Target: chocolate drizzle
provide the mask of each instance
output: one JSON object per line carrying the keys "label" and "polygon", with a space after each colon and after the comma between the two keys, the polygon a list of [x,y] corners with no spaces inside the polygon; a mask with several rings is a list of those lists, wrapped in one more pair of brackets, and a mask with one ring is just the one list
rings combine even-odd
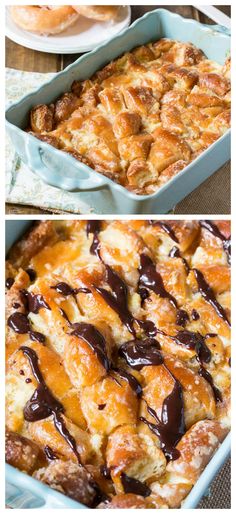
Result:
{"label": "chocolate drizzle", "polygon": [[109,479],[111,479],[111,468],[110,468],[105,464],[100,466],[100,472],[103,477],[108,480]]}
{"label": "chocolate drizzle", "polygon": [[110,368],[110,364],[106,351],[106,344],[105,340],[102,335],[92,324],[84,323],[74,323],[70,325],[73,327],[72,335],[82,339],[89,345],[97,356],[99,360],[106,370],[107,372]]}
{"label": "chocolate drizzle", "polygon": [[190,269],[189,265],[186,259],[183,257],[182,256],[178,247],[174,246],[170,251],[169,253],[169,257],[174,258],[180,258],[182,261],[185,267],[187,275],[189,273]]}
{"label": "chocolate drizzle", "polygon": [[46,456],[46,458],[50,461],[55,460],[59,459],[58,458],[54,451],[47,445],[44,448],[44,452]]}
{"label": "chocolate drizzle", "polygon": [[157,329],[154,323],[150,320],[140,320],[136,319],[136,321],[140,327],[141,328],[142,328],[145,333],[148,337],[154,337],[157,333]]}
{"label": "chocolate drizzle", "polygon": [[195,321],[199,319],[200,317],[199,313],[194,309],[193,309],[191,313],[191,314],[193,321]]}
{"label": "chocolate drizzle", "polygon": [[[126,284],[112,268],[104,262],[101,257],[99,249],[100,245],[98,234],[100,230],[100,221],[89,221],[87,225],[87,235],[92,232],[94,235],[93,243],[90,249],[90,252],[96,255],[101,261],[105,267],[106,271],[106,280],[112,291],[111,292],[104,288],[100,287],[95,287],[96,291],[100,294],[111,308],[116,312],[131,334],[135,337],[136,333],[134,326],[135,320],[143,330],[147,336],[151,337],[156,334],[156,329],[155,325],[152,321],[135,319],[128,309],[128,289]],[[142,296],[142,301],[147,297],[146,290],[143,289],[140,293]],[[86,287],[84,292],[90,292]]]}
{"label": "chocolate drizzle", "polygon": [[141,397],[142,393],[142,387],[138,380],[130,373],[123,369],[119,368],[113,368],[114,371],[118,373],[121,377],[128,381],[129,384],[132,389],[136,394],[139,397]]}
{"label": "chocolate drizzle", "polygon": [[66,313],[64,309],[60,308],[59,307],[59,311],[62,316],[67,322],[70,326],[72,325],[67,314]]}
{"label": "chocolate drizzle", "polygon": [[112,290],[112,293],[104,288],[96,287],[95,288],[103,297],[110,307],[117,313],[121,320],[132,334],[135,338],[136,332],[134,326],[134,322],[136,321],[140,327],[144,331],[147,336],[152,337],[156,335],[156,329],[155,325],[152,321],[148,320],[139,320],[133,317],[128,308],[128,291],[127,287],[125,283],[111,267],[105,264],[104,263],[106,270],[106,279],[109,285]]}
{"label": "chocolate drizzle", "polygon": [[39,367],[38,362],[38,357],[36,353],[33,349],[23,345],[20,349],[23,353],[28,358],[33,374],[35,378],[38,383],[38,386],[30,399],[26,404],[24,410],[24,416],[26,420],[31,422],[47,418],[50,415],[55,412],[63,412],[63,407],[59,401],[54,397],[48,388],[45,382]]}
{"label": "chocolate drizzle", "polygon": [[174,380],[174,386],[172,391],[165,399],[162,406],[161,419],[159,419],[154,409],[147,406],[147,409],[150,415],[155,419],[156,423],[152,423],[148,421],[143,417],[140,418],[150,429],[159,438],[161,447],[168,461],[171,460],[175,460],[180,457],[180,452],[175,448],[179,441],[186,431],[184,417],[184,408],[183,393],[181,384],[164,364],[165,367]]}
{"label": "chocolate drizzle", "polygon": [[163,230],[164,231],[171,237],[171,239],[177,243],[179,243],[179,241],[174,231],[170,226],[169,224],[163,221],[149,220],[149,223],[152,225],[159,225]]}
{"label": "chocolate drizzle", "polygon": [[126,285],[124,281],[114,272],[110,266],[105,265],[106,271],[106,279],[108,284],[112,290],[112,293],[109,291],[101,287],[95,287],[96,291],[101,295],[109,306],[116,312],[131,334],[135,337],[135,330],[133,326],[134,319],[131,313],[129,312],[127,304],[128,302],[128,290]]}
{"label": "chocolate drizzle", "polygon": [[136,339],[132,341],[129,341],[121,345],[119,349],[119,355],[124,358],[131,368],[138,370],[142,369],[143,366],[159,365],[164,362],[163,358],[160,352],[160,345],[155,339],[149,338],[148,339],[142,340]]}
{"label": "chocolate drizzle", "polygon": [[229,327],[230,323],[227,317],[224,309],[219,303],[216,299],[215,295],[212,289],[206,281],[201,271],[197,270],[198,269],[193,269],[194,274],[197,282],[199,291],[203,297],[215,310],[219,317],[220,317],[226,322]]}
{"label": "chocolate drizzle", "polygon": [[44,419],[53,414],[54,425],[57,430],[62,436],[75,454],[79,463],[80,463],[80,457],[77,451],[76,442],[74,438],[69,432],[61,415],[64,411],[62,404],[54,397],[45,382],[39,367],[37,354],[33,349],[26,346],[23,346],[19,348],[28,359],[34,376],[38,384],[38,386],[31,397],[26,404],[24,408],[24,417],[26,421],[32,422]]}
{"label": "chocolate drizzle", "polygon": [[105,406],[106,408],[106,403],[102,404],[99,404],[98,406],[98,410],[104,410]]}
{"label": "chocolate drizzle", "polygon": [[17,309],[21,307],[21,304],[17,302],[14,302],[12,305],[14,309]]}
{"label": "chocolate drizzle", "polygon": [[77,450],[77,448],[76,441],[67,428],[63,419],[59,412],[53,412],[54,424],[55,427],[60,434],[64,439],[66,442],[70,447],[72,451],[75,455],[79,464],[81,463],[80,456]]}
{"label": "chocolate drizzle", "polygon": [[176,314],[176,324],[179,326],[185,327],[187,323],[189,320],[189,316],[187,312],[183,309],[179,309]]}
{"label": "chocolate drizzle", "polygon": [[211,359],[211,352],[205,342],[205,338],[209,335],[203,336],[198,332],[193,332],[185,330],[178,331],[176,335],[172,336],[157,328],[157,333],[161,334],[168,337],[173,340],[177,344],[182,345],[190,349],[195,350],[197,355],[200,362],[204,362],[208,363]]}
{"label": "chocolate drizzle", "polygon": [[213,391],[214,397],[216,402],[222,402],[222,396],[220,391],[214,384],[213,379],[210,373],[202,366],[201,365],[198,371],[198,374],[206,380],[211,386]]}
{"label": "chocolate drizzle", "polygon": [[9,327],[13,329],[16,333],[23,334],[29,333],[31,329],[29,321],[27,317],[28,316],[24,314],[19,312],[14,312],[8,319],[7,323]]}
{"label": "chocolate drizzle", "polygon": [[171,294],[167,292],[164,286],[162,278],[159,272],[157,272],[156,267],[150,257],[145,254],[141,254],[140,259],[140,264],[139,271],[140,275],[139,282],[139,292],[141,291],[142,296],[142,290],[147,288],[151,290],[162,298],[167,298],[174,307],[178,308],[177,302],[175,298]]}
{"label": "chocolate drizzle", "polygon": [[151,494],[151,490],[150,489],[145,483],[138,480],[132,477],[130,477],[123,472],[121,474],[121,480],[124,490],[125,494],[131,493],[145,497],[149,496]]}
{"label": "chocolate drizzle", "polygon": [[28,333],[31,339],[38,342],[43,343],[45,342],[45,336],[42,334],[31,329],[31,326],[29,321],[27,315],[20,312],[15,312],[8,318],[7,322],[8,326],[13,329],[16,333],[21,334],[26,334]]}
{"label": "chocolate drizzle", "polygon": [[8,290],[11,288],[15,281],[13,277],[8,277],[5,282],[5,285]]}
{"label": "chocolate drizzle", "polygon": [[36,272],[35,270],[31,268],[28,268],[25,270],[29,277],[31,282],[35,281],[37,276]]}
{"label": "chocolate drizzle", "polygon": [[104,338],[102,334],[98,331],[94,325],[82,322],[78,323],[71,323],[65,311],[61,308],[59,308],[59,311],[64,318],[72,329],[71,335],[73,335],[84,340],[92,349],[97,356],[99,360],[106,370],[106,371],[110,371],[110,363],[106,351],[106,343]]}
{"label": "chocolate drizzle", "polygon": [[30,330],[29,335],[31,340],[39,342],[43,344],[45,343],[46,338],[42,333]]}
{"label": "chocolate drizzle", "polygon": [[50,306],[48,305],[43,296],[44,295],[38,294],[34,294],[24,289],[21,290],[21,295],[23,295],[25,306],[28,312],[33,312],[31,313],[37,314],[41,308],[45,308],[49,310],[51,310]]}
{"label": "chocolate drizzle", "polygon": [[100,241],[99,240],[98,235],[101,229],[101,221],[97,220],[89,220],[87,223],[87,229],[86,227],[87,237],[91,232],[93,235],[93,241],[90,247],[90,253],[99,257],[100,257],[99,249],[100,245]]}
{"label": "chocolate drizzle", "polygon": [[211,352],[205,342],[205,338],[198,332],[192,332],[187,330],[183,330],[178,332],[176,336],[173,338],[177,344],[183,345],[189,349],[195,350],[198,357],[201,363],[202,362],[209,363],[211,359]]}
{"label": "chocolate drizzle", "polygon": [[226,254],[228,263],[231,264],[231,237],[227,238],[221,233],[217,226],[212,221],[208,220],[204,220],[199,222],[200,226],[208,230],[211,234],[220,239],[221,239],[223,248]]}
{"label": "chocolate drizzle", "polygon": [[78,293],[78,289],[73,288],[68,284],[64,282],[60,282],[55,285],[56,286],[51,286],[51,289],[54,289],[59,293],[66,297],[72,295],[74,295]]}

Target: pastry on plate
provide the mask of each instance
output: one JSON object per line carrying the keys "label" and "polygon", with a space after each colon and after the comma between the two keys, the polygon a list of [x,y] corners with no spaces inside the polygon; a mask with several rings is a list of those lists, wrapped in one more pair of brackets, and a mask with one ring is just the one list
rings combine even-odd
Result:
{"label": "pastry on plate", "polygon": [[76,10],[77,13],[88,18],[93,19],[99,21],[107,21],[114,20],[117,18],[120,8],[120,6],[111,5],[111,6],[107,5],[103,6],[97,5],[93,6],[91,5],[73,6],[75,5],[71,6]]}
{"label": "pastry on plate", "polygon": [[14,22],[21,28],[27,31],[44,35],[48,35],[57,34],[64,31],[77,21],[79,14],[70,6],[65,5],[59,6],[44,6],[32,5],[34,6],[26,5],[15,5],[10,7],[11,16]]}

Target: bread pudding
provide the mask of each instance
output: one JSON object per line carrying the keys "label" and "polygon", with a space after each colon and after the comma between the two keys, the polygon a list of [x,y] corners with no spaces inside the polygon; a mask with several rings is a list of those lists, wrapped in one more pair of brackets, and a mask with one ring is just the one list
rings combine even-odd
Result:
{"label": "bread pudding", "polygon": [[168,39],[162,39],[134,49],[108,64],[90,79],[80,82],[76,80],[71,84],[71,89],[50,105],[35,105],[30,112],[29,132],[43,141],[70,154],[75,158],[136,194],[152,194],[182,170],[227,131],[230,125],[230,60],[228,56],[224,65],[209,60],[200,49],[189,43],[184,43]]}
{"label": "bread pudding", "polygon": [[105,221],[46,221],[35,223],[22,239],[11,248],[6,263],[6,361],[6,459],[8,463],[70,497],[92,508],[178,508],[229,431],[230,419],[230,227],[229,221],[163,221],[153,220]]}

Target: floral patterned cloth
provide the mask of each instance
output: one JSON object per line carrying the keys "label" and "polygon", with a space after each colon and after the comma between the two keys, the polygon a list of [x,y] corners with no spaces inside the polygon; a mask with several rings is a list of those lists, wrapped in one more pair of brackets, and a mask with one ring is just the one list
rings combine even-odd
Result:
{"label": "floral patterned cloth", "polygon": [[[16,153],[8,137],[7,136],[6,141],[6,202],[30,205],[44,209],[49,209],[55,211],[63,210],[73,213],[79,213],[84,214],[91,213],[91,209],[86,201],[86,193],[72,193],[60,190],[46,184],[39,178],[24,164]],[[6,99],[8,107],[12,103],[17,101],[23,96],[31,92],[36,89],[41,85],[51,79],[55,75],[52,73],[35,73],[6,68]]]}

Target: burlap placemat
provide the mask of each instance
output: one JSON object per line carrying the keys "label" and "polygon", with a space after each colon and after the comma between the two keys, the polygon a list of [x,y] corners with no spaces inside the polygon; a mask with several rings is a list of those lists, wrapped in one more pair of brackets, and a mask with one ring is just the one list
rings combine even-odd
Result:
{"label": "burlap placemat", "polygon": [[231,181],[230,168],[230,162],[228,162],[202,184],[179,203],[176,206],[174,210],[174,214],[230,214],[231,210],[230,197],[230,185]]}
{"label": "burlap placemat", "polygon": [[225,464],[213,482],[210,488],[209,494],[202,499],[197,508],[204,509],[231,509],[231,463],[230,458]]}

